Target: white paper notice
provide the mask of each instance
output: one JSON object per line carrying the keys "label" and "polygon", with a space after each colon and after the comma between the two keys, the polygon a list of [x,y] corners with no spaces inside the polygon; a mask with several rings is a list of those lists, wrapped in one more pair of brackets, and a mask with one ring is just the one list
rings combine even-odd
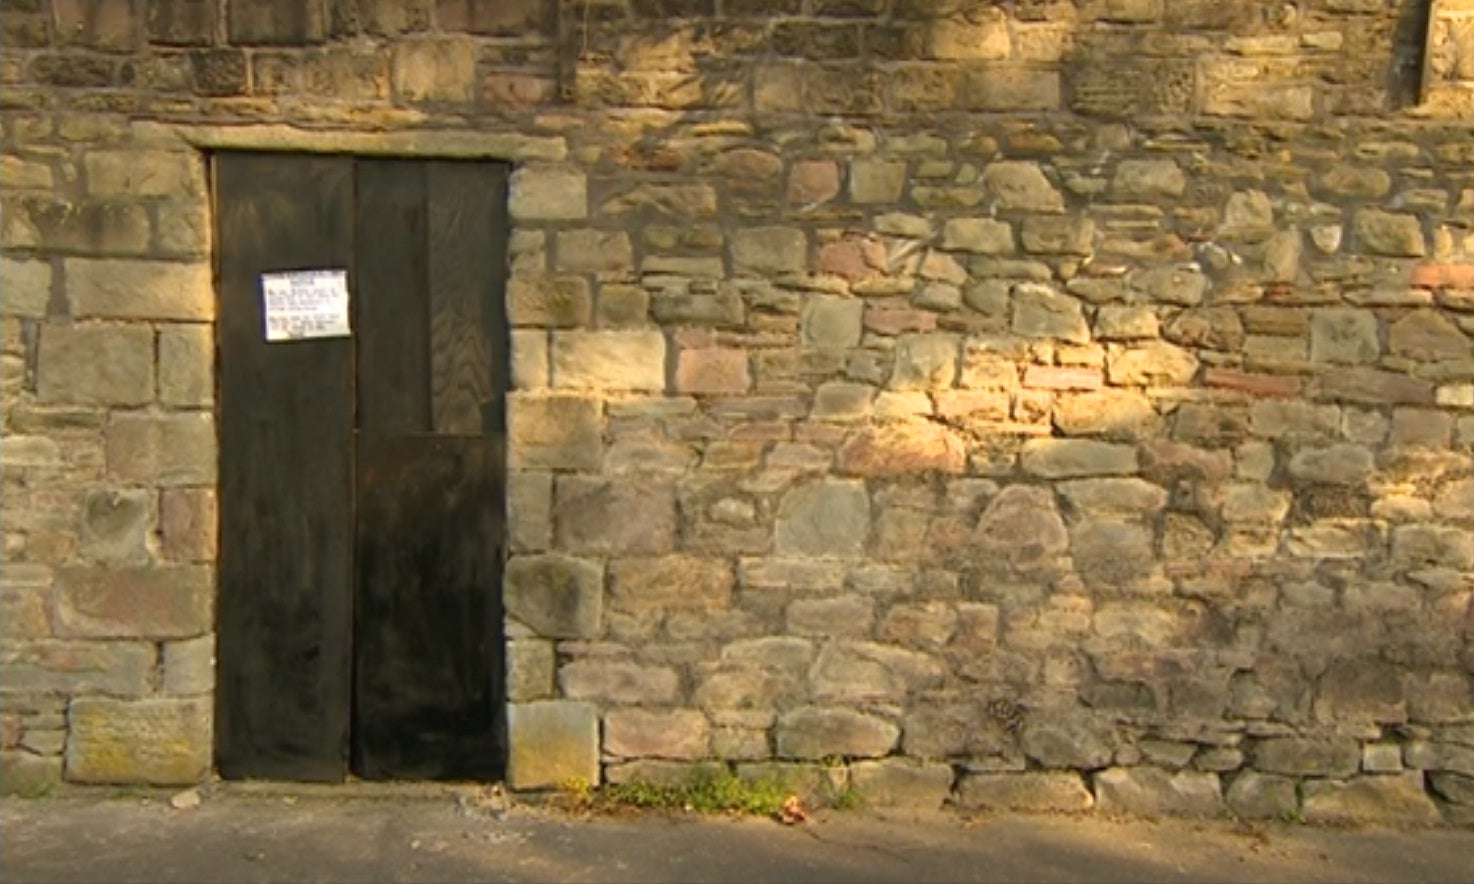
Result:
{"label": "white paper notice", "polygon": [[341,337],[350,335],[349,316],[349,297],[345,270],[311,270],[261,274],[261,284],[264,303],[266,341],[284,341],[326,337]]}

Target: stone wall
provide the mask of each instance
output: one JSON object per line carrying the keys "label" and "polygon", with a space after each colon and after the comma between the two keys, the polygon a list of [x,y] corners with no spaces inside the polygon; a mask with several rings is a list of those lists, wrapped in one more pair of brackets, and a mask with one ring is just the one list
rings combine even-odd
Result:
{"label": "stone wall", "polygon": [[6,3],[0,75],[4,260],[4,783],[13,792],[56,782],[191,782],[210,771],[215,467],[208,149],[224,146],[500,158],[517,162],[512,184],[509,635],[512,785],[540,789],[571,778],[671,777],[718,761],[856,789],[871,800],[1000,807],[1427,821],[1474,818],[1474,137],[1469,4],[1332,0],[1279,4],[1145,0],[690,0],[553,3],[464,0],[52,0]]}

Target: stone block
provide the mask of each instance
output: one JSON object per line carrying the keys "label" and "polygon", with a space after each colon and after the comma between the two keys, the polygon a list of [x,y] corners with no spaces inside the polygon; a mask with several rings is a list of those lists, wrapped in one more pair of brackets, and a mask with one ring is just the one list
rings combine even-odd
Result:
{"label": "stone block", "polygon": [[808,269],[808,241],[804,230],[787,227],[752,227],[736,230],[730,235],[729,242],[733,273],[739,276],[763,276],[802,273]]}
{"label": "stone block", "polygon": [[1319,380],[1319,391],[1323,399],[1369,404],[1433,404],[1434,385],[1429,381],[1394,372],[1357,367],[1324,374]]}
{"label": "stone block", "polygon": [[1038,215],[1025,218],[1021,226],[1020,237],[1024,250],[1031,254],[1088,256],[1094,251],[1095,223],[1090,218]]}
{"label": "stone block", "polygon": [[10,692],[70,694],[100,692],[118,696],[135,696],[151,691],[156,661],[153,644],[140,641],[91,641],[72,641],[7,642],[7,653],[0,660],[0,682]]}
{"label": "stone block", "polygon": [[217,451],[214,422],[210,413],[191,412],[161,415],[131,413],[113,415],[106,432],[105,447],[109,474],[118,480],[165,487],[185,485],[211,485],[216,479]]}
{"label": "stone block", "polygon": [[51,4],[57,41],[65,45],[73,45],[104,51],[128,51],[138,48],[140,33],[136,4],[123,0],[56,0]]}
{"label": "stone block", "polygon": [[1039,212],[1061,212],[1064,208],[1063,197],[1046,176],[1038,163],[1030,161],[1007,160],[990,163],[985,169],[982,178],[983,187],[1000,209],[1014,209]]}
{"label": "stone block", "polygon": [[201,154],[191,151],[131,150],[93,150],[84,155],[84,163],[88,193],[102,197],[159,197],[175,199],[202,199],[206,189],[205,169]]}
{"label": "stone block", "polygon": [[616,609],[637,614],[655,611],[684,610],[710,611],[726,608],[735,578],[730,564],[722,560],[683,555],[654,558],[621,559],[611,563],[611,603]]}
{"label": "stone block", "polygon": [[949,796],[952,787],[953,771],[948,764],[918,762],[907,759],[886,759],[877,761],[861,761],[850,765],[850,785],[867,806],[897,806],[933,810],[939,808]]}
{"label": "stone block", "polygon": [[64,254],[111,255],[138,255],[147,251],[151,233],[148,215],[144,206],[138,203],[114,201],[59,202],[43,196],[6,201],[5,210],[6,218],[4,243],[7,248],[24,247],[42,248]]}
{"label": "stone block", "polygon": [[684,349],[680,354],[675,377],[676,392],[686,394],[735,395],[746,393],[751,384],[747,351],[733,348]]}
{"label": "stone block", "polygon": [[992,112],[1015,111],[1044,111],[1058,109],[1061,104],[1061,78],[1057,70],[1017,64],[1002,64],[964,70],[960,88],[960,103],[965,109]]}
{"label": "stone block", "polygon": [[852,594],[847,594],[833,597],[795,600],[788,605],[786,619],[787,633],[810,636],[846,636],[863,638],[870,634],[874,621],[874,602],[868,598]]}
{"label": "stone block", "polygon": [[1209,772],[1181,771],[1172,774],[1155,767],[1116,767],[1097,772],[1093,777],[1097,802],[1101,810],[1147,816],[1213,817],[1222,815],[1225,809],[1217,775]]}
{"label": "stone block", "polygon": [[[476,100],[478,91],[476,73],[476,45],[471,39],[459,37],[401,39],[394,44],[391,65],[391,77],[394,93],[402,100],[417,103],[469,103]],[[513,217],[526,217],[517,213],[515,195]],[[514,172],[514,194],[516,190],[516,177]]]}
{"label": "stone block", "polygon": [[58,574],[56,592],[56,629],[59,636],[111,638],[183,638],[201,635],[213,627],[214,582],[210,569],[202,566],[165,566],[157,567],[64,568]]}
{"label": "stone block", "polygon": [[209,407],[214,402],[214,378],[215,348],[211,328],[206,325],[168,325],[160,328],[158,340],[157,384],[159,401],[166,406],[185,408]]}
{"label": "stone block", "polygon": [[1152,434],[1161,424],[1161,420],[1150,398],[1138,392],[1112,389],[1104,389],[1097,392],[1077,393],[1061,396],[1056,400],[1052,416],[1053,424],[1062,434],[1070,436],[1099,436],[1112,439],[1138,439]]}
{"label": "stone block", "polygon": [[154,527],[154,493],[140,489],[89,489],[84,496],[78,536],[80,552],[89,559],[113,564],[140,563],[148,560],[147,541]]}
{"label": "stone block", "polygon": [[1070,550],[1074,565],[1082,578],[1090,585],[1118,584],[1148,575],[1156,563],[1152,533],[1149,529],[1136,523],[1111,520],[1084,521],[1072,528]]}
{"label": "stone block", "polygon": [[602,616],[604,570],[598,563],[561,555],[514,556],[508,561],[503,582],[504,603],[508,616],[521,621],[541,637],[554,638],[592,638],[599,634]]}
{"label": "stone block", "polygon": [[1195,306],[1201,303],[1208,288],[1208,281],[1205,275],[1193,267],[1155,267],[1134,272],[1129,277],[1129,284],[1131,289],[1144,295],[1154,302],[1182,306]]}
{"label": "stone block", "polygon": [[985,8],[934,20],[929,32],[927,49],[930,57],[943,60],[970,61],[994,61],[1008,58],[1011,51],[1009,17],[1002,9]]}
{"label": "stone block", "polygon": [[851,163],[849,174],[849,192],[851,201],[858,204],[893,204],[899,201],[907,178],[907,167],[904,161],[857,159]]}
{"label": "stone block", "polygon": [[1077,772],[970,773],[962,779],[958,787],[957,804],[962,808],[1035,813],[1077,813],[1089,810],[1096,804],[1094,798]]}
{"label": "stone block", "polygon": [[183,562],[213,561],[217,551],[217,511],[215,490],[203,488],[176,488],[163,491],[160,500],[159,528],[162,552],[167,559]]}
{"label": "stone block", "polygon": [[212,753],[212,700],[208,697],[125,700],[96,697],[76,698],[70,704],[68,716],[70,731],[66,749],[66,777],[75,782],[130,784],[179,785],[201,782],[209,773]]}
{"label": "stone block", "polygon": [[186,695],[210,693],[215,687],[215,639],[212,634],[195,638],[162,643],[162,685],[164,693]]}
{"label": "stone block", "polygon": [[149,43],[173,46],[200,46],[209,44],[214,40],[217,4],[210,0],[156,0],[147,4],[145,27]]}
{"label": "stone block", "polygon": [[556,268],[561,271],[579,273],[626,273],[633,270],[633,251],[628,234],[624,232],[592,229],[579,229],[559,232],[556,237]]}
{"label": "stone block", "polygon": [[574,389],[660,392],[665,389],[666,342],[663,333],[655,330],[556,331],[552,337],[552,383],[555,388]]}
{"label": "stone block", "polygon": [[540,329],[511,329],[510,334],[510,363],[511,389],[521,391],[545,390],[550,383],[550,368],[548,334]]}
{"label": "stone block", "polygon": [[1449,360],[1467,360],[1474,352],[1474,343],[1444,315],[1434,310],[1416,310],[1401,318],[1389,327],[1388,348],[1393,354],[1422,361]]}
{"label": "stone block", "polygon": [[779,554],[824,557],[858,557],[863,552],[868,537],[870,518],[870,504],[863,482],[828,480],[794,488],[784,495],[779,505],[774,536],[775,548]]}
{"label": "stone block", "polygon": [[532,552],[545,550],[550,546],[552,538],[552,475],[545,473],[513,473],[507,479],[507,506],[509,543],[513,552]]}
{"label": "stone block", "polygon": [[1295,780],[1289,777],[1265,774],[1250,770],[1240,773],[1229,786],[1226,797],[1228,808],[1239,818],[1253,820],[1285,820],[1293,817],[1299,812],[1298,799]]}
{"label": "stone block", "polygon": [[994,256],[1010,254],[1016,250],[1013,229],[1007,222],[986,218],[955,218],[947,221],[943,229],[942,248]]}
{"label": "stone block", "polygon": [[1115,737],[1108,722],[1091,714],[1062,710],[1041,710],[1024,724],[1019,736],[1019,745],[1027,756],[1047,768],[1100,768],[1109,763],[1114,753]]}
{"label": "stone block", "polygon": [[1199,360],[1189,351],[1164,342],[1152,341],[1133,346],[1113,347],[1107,359],[1107,375],[1111,384],[1125,386],[1186,386],[1191,384],[1199,366]]}
{"label": "stone block", "polygon": [[1436,806],[1425,790],[1422,772],[1410,771],[1401,775],[1363,776],[1347,781],[1329,780],[1309,780],[1304,785],[1303,815],[1308,823],[1326,825],[1359,825],[1374,824],[1408,826],[1435,826],[1440,824],[1441,818]]}
{"label": "stone block", "polygon": [[782,758],[820,760],[831,757],[858,758],[874,758],[889,754],[899,742],[900,730],[894,723],[883,718],[846,708],[806,706],[788,712],[781,716],[776,727],[777,755]]}
{"label": "stone block", "polygon": [[1000,558],[1014,567],[1026,570],[1049,563],[1068,548],[1069,537],[1051,494],[1045,489],[1024,485],[1013,485],[1006,488],[990,501],[980,518],[973,536],[973,542],[983,553]]}
{"label": "stone block", "polygon": [[511,176],[509,200],[509,211],[516,221],[542,221],[579,220],[589,217],[587,178],[584,173],[567,168],[551,166],[525,166],[516,170]]}
{"label": "stone block", "polygon": [[60,783],[62,778],[62,758],[55,756],[39,756],[30,752],[6,750],[0,753],[0,795],[32,798],[44,796]]}
{"label": "stone block", "polygon": [[1436,794],[1452,804],[1462,806],[1474,806],[1474,777],[1447,772],[1434,772],[1429,775],[1429,785]]}
{"label": "stone block", "polygon": [[593,300],[588,281],[579,277],[552,277],[540,276],[513,276],[508,282],[508,312],[510,321],[517,326],[530,326],[562,328],[575,328],[589,325],[593,307]]}
{"label": "stone block", "polygon": [[1381,349],[1378,324],[1375,314],[1366,311],[1342,309],[1316,311],[1311,318],[1310,355],[1311,361],[1355,364],[1373,362],[1379,357]]}
{"label": "stone block", "polygon": [[1361,248],[1371,254],[1395,257],[1420,257],[1426,254],[1426,244],[1418,215],[1390,212],[1366,207],[1356,212],[1353,221],[1353,228]]}
{"label": "stone block", "polygon": [[1251,751],[1251,763],[1258,771],[1297,776],[1319,776],[1346,777],[1356,773],[1360,765],[1360,750],[1356,741],[1348,738],[1306,738],[1285,737],[1262,740]]}
{"label": "stone block", "polygon": [[1179,197],[1186,191],[1187,179],[1180,166],[1173,160],[1123,160],[1117,167],[1111,182],[1112,195],[1133,200],[1150,200]]}
{"label": "stone block", "polygon": [[72,325],[46,324],[41,327],[37,366],[37,396],[43,402],[125,406],[142,405],[152,400],[154,396],[153,356],[154,336],[148,327],[106,324]]}
{"label": "stone block", "polygon": [[228,9],[228,31],[230,42],[238,44],[279,45],[296,45],[319,42],[326,36],[326,22],[325,9],[321,4],[293,2],[289,0],[232,0]]}
{"label": "stone block", "polygon": [[511,640],[506,644],[507,662],[507,699],[511,704],[551,698],[554,693],[557,664],[553,641],[526,638]]}
{"label": "stone block", "polygon": [[7,257],[0,257],[0,313],[6,316],[21,316],[29,318],[40,318],[46,315],[51,296],[52,267],[49,260],[19,260]]}
{"label": "stone block", "polygon": [[1325,447],[1313,448],[1303,448],[1294,454],[1288,464],[1289,473],[1294,479],[1321,484],[1344,485],[1355,485],[1365,481],[1375,468],[1374,455],[1365,447],[1342,443]]}
{"label": "stone block", "polygon": [[587,703],[566,701],[542,701],[508,704],[508,783],[512,789],[525,790],[557,788],[572,783],[597,784],[599,779],[599,722],[596,706]]}
{"label": "stone block", "polygon": [[953,334],[929,333],[902,335],[895,348],[894,363],[888,387],[899,390],[930,390],[951,388],[957,376],[959,355],[959,339]]}
{"label": "stone block", "polygon": [[436,0],[437,19],[441,29],[493,36],[522,37],[548,30],[551,5],[543,0]]}
{"label": "stone block", "polygon": [[803,307],[801,325],[801,339],[805,346],[813,349],[827,351],[841,351],[858,346],[863,328],[864,303],[860,299],[826,295],[815,295],[807,299]]}
{"label": "stone block", "polygon": [[1090,332],[1080,304],[1076,299],[1043,285],[1022,283],[1014,288],[1012,329],[1015,334],[1026,337],[1053,338],[1076,343],[1083,343],[1090,340]]}
{"label": "stone block", "polygon": [[653,555],[669,552],[675,547],[677,521],[674,489],[668,485],[632,479],[608,480],[590,477],[560,477],[556,482],[554,515],[558,548],[577,554]]}
{"label": "stone block", "polygon": [[700,759],[710,755],[710,722],[700,711],[681,709],[672,710],[614,709],[605,714],[603,750],[607,755],[624,758]]}
{"label": "stone block", "polygon": [[863,476],[892,476],[913,475],[935,471],[948,474],[964,473],[966,462],[966,449],[961,439],[950,430],[931,422],[906,421],[886,424],[862,430],[844,443],[839,452],[838,466],[841,473]]}
{"label": "stone block", "polygon": [[646,666],[627,660],[613,660],[597,657],[569,661],[558,668],[558,681],[563,696],[569,699],[597,700],[604,703],[635,704],[652,704],[669,703],[678,698],[679,678],[675,670],[666,666]]}
{"label": "stone block", "polygon": [[600,402],[595,399],[569,395],[535,396],[515,394],[509,398],[508,433],[509,464],[514,469],[596,470],[600,462],[603,448],[603,428]]}
{"label": "stone block", "polygon": [[788,182],[787,197],[790,203],[814,205],[828,201],[838,195],[840,188],[840,174],[838,164],[829,160],[812,160],[795,163],[790,172]]}
{"label": "stone block", "polygon": [[1025,471],[1033,475],[1051,479],[1093,476],[1130,474],[1137,472],[1138,462],[1136,450],[1133,446],[1081,439],[1033,439],[1024,444],[1021,454],[1021,462]]}

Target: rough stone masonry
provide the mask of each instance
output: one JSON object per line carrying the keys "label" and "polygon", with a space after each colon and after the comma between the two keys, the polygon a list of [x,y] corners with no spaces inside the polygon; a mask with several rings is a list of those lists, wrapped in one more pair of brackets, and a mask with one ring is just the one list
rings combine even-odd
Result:
{"label": "rough stone masonry", "polygon": [[672,777],[721,763],[890,802],[969,807],[1469,823],[1474,817],[1474,10],[1471,0],[575,0],[559,14],[552,0],[6,0],[0,61],[3,224],[3,787],[33,793],[54,782],[190,783],[210,774],[216,462],[208,148],[236,146],[512,160],[509,558],[506,569],[512,786]]}

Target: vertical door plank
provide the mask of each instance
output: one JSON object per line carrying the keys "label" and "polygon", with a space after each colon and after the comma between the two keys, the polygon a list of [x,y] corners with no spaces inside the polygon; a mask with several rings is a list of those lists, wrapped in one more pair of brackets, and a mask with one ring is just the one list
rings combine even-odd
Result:
{"label": "vertical door plank", "polygon": [[361,435],[359,447],[357,544],[358,570],[355,610],[355,694],[352,767],[367,779],[495,779],[501,777],[505,750],[503,638],[500,593],[502,498],[502,447],[498,440],[482,437]]}
{"label": "vertical door plank", "polygon": [[346,158],[224,153],[217,158],[217,241],[219,245],[220,531],[218,634],[217,755],[222,776],[340,781],[346,769],[351,670],[353,353],[349,338],[265,343],[259,276],[264,272],[291,269],[350,267],[353,247],[352,162]]}
{"label": "vertical door plank", "polygon": [[494,354],[491,324],[501,315],[501,285],[506,272],[505,229],[497,224],[505,210],[505,168],[491,163],[428,162],[430,334],[432,428],[439,433],[480,434],[486,426],[499,420],[493,413],[501,401],[494,391],[505,388],[504,372]]}
{"label": "vertical door plank", "polygon": [[358,358],[358,427],[380,432],[427,432],[430,428],[429,332],[426,175],[424,163],[399,160],[358,160],[357,169],[356,239],[358,244],[355,302],[357,311],[356,338]]}

